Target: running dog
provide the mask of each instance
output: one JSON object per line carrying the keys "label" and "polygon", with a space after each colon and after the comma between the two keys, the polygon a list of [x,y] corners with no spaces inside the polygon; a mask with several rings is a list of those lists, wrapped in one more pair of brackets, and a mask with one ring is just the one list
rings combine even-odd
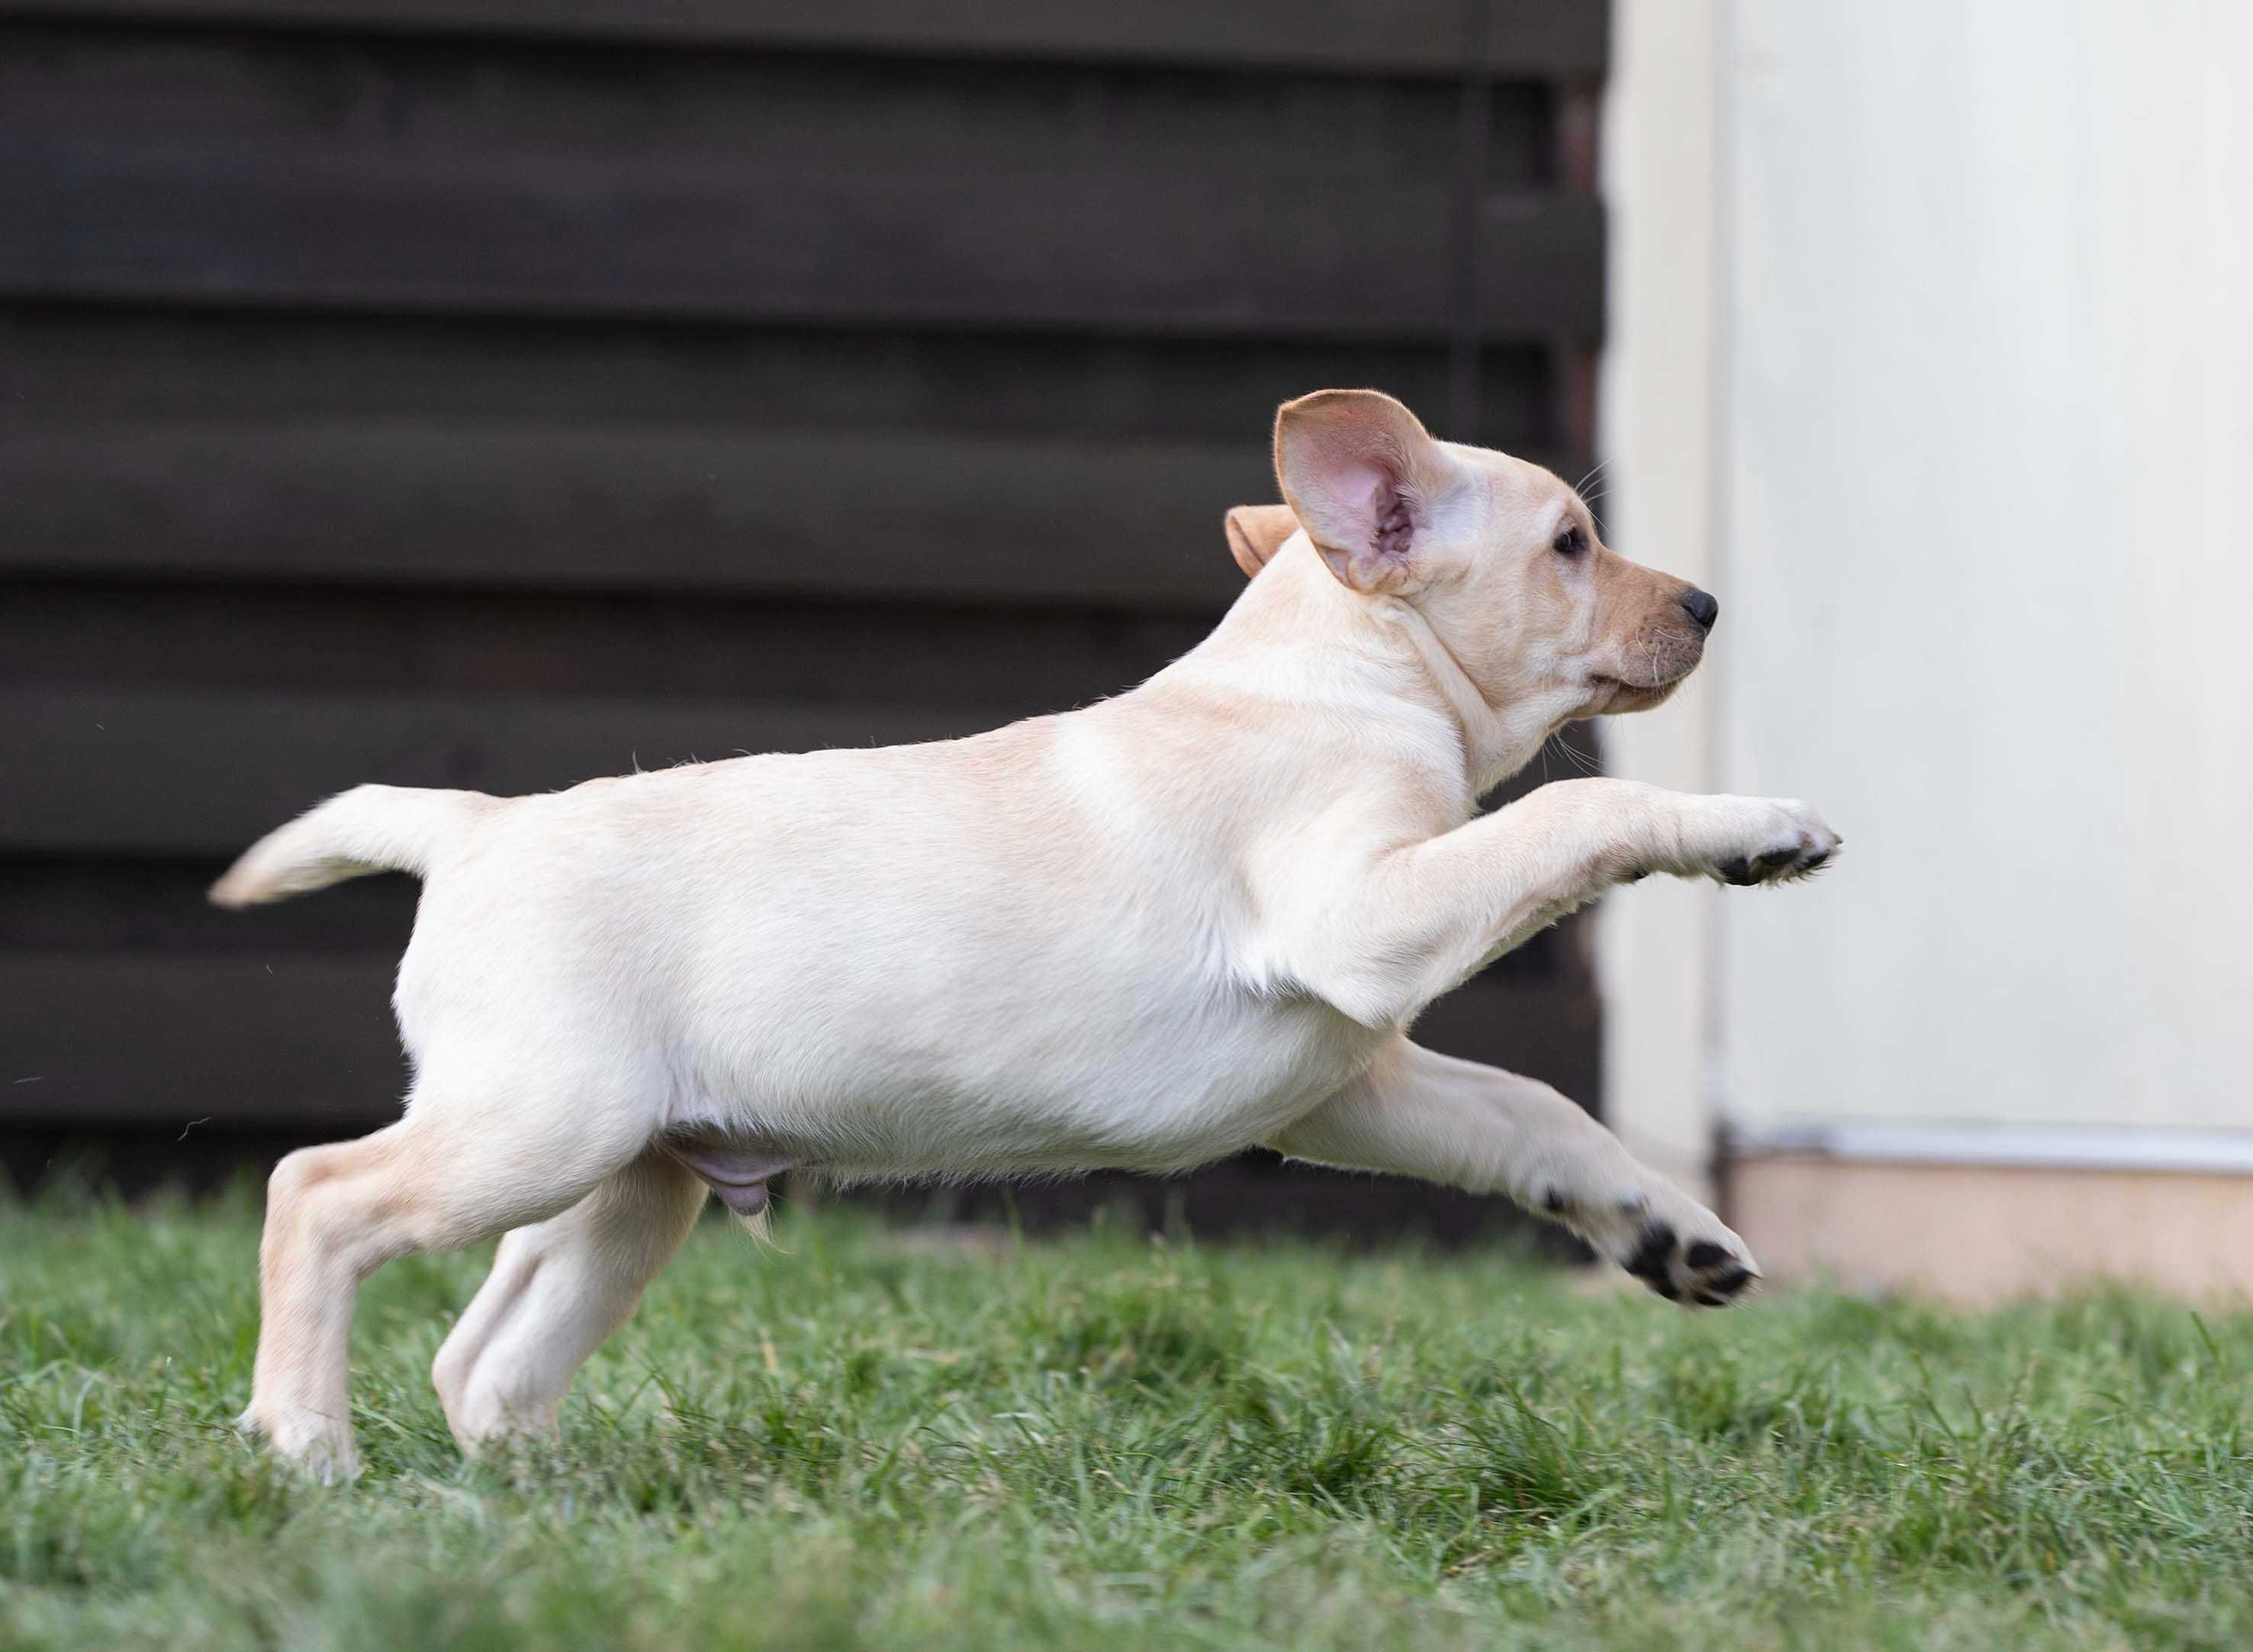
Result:
{"label": "running dog", "polygon": [[365,785],[328,801],[255,845],[211,891],[227,907],[272,901],[388,868],[425,882],[394,1004],[415,1076],[402,1119],[360,1140],[290,1154],[272,1175],[261,1257],[263,1321],[246,1426],[324,1474],[352,1473],[346,1341],[357,1284],[388,1258],[504,1237],[491,1275],[439,1351],[432,1377],[462,1446],[552,1427],[575,1370],[628,1316],[715,1190],[740,1216],[762,1213],[774,1178],[799,1168],[836,1180],[1016,1176],[1117,1168],[1175,1173],[1250,1148],[1499,1193],[1567,1227],[1671,1300],[1719,1307],[1757,1274],[1739,1236],[1546,1084],[1418,1048],[1407,1032],[1427,1003],[1608,887],[1656,873],[1741,884],[1798,879],[1825,863],[1841,840],[1803,802],[1677,793],[1618,778],[1568,779],[1483,816],[1475,805],[1568,721],[1657,707],[1698,664],[1719,609],[1714,596],[1608,548],[1576,491],[1534,464],[1432,437],[1405,406],[1373,390],[1325,390],[1282,406],[1273,436],[1283,505],[1230,512],[1227,540],[1252,579],[1212,635],[1137,688],[1090,707],[947,742],[753,756],[604,779],[528,798]]}

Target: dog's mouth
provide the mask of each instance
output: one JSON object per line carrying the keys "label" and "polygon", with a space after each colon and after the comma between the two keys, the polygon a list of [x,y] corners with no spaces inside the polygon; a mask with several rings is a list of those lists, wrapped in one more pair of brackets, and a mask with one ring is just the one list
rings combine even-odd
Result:
{"label": "dog's mouth", "polygon": [[1621,646],[1611,662],[1615,669],[1590,673],[1591,708],[1585,715],[1605,715],[1649,709],[1664,702],[1697,668],[1703,658],[1703,638],[1685,638],[1663,633]]}
{"label": "dog's mouth", "polygon": [[1698,661],[1695,657],[1670,675],[1656,676],[1650,680],[1636,681],[1608,673],[1594,673],[1591,678],[1591,707],[1582,715],[1594,716],[1627,714],[1653,708],[1664,703],[1695,670]]}
{"label": "dog's mouth", "polygon": [[1652,708],[1666,701],[1689,673],[1684,673],[1681,676],[1654,685],[1638,685],[1615,677],[1599,676],[1593,680],[1596,703],[1587,715],[1617,714]]}

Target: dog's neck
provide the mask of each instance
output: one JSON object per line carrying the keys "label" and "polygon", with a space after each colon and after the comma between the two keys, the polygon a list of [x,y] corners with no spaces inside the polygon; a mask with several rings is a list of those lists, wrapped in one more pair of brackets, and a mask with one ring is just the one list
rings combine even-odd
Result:
{"label": "dog's neck", "polygon": [[1495,705],[1489,700],[1421,611],[1407,600],[1397,597],[1383,599],[1382,619],[1386,628],[1406,638],[1435,698],[1445,705],[1461,729],[1474,795],[1491,791],[1531,760],[1552,730],[1545,719],[1529,718],[1521,708]]}
{"label": "dog's neck", "polygon": [[1301,678],[1336,684],[1351,681],[1358,704],[1405,702],[1442,719],[1455,734],[1463,795],[1475,798],[1526,764],[1562,721],[1552,708],[1492,703],[1419,610],[1406,598],[1364,598],[1338,584],[1301,532],[1285,543],[1238,600],[1214,634],[1190,658],[1220,661],[1246,651],[1292,656],[1302,662]]}

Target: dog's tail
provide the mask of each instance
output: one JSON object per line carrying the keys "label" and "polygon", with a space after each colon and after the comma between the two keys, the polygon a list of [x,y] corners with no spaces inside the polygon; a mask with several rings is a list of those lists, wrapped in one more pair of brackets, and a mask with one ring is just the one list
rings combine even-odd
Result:
{"label": "dog's tail", "polygon": [[445,848],[460,839],[476,816],[498,800],[478,792],[364,784],[331,798],[256,842],[209,889],[209,899],[221,907],[238,908],[288,898],[358,877],[393,869],[424,875]]}

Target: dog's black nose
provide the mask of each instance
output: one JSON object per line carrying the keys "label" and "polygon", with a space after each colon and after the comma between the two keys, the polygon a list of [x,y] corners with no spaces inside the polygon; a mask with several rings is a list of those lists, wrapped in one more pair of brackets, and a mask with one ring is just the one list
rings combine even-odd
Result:
{"label": "dog's black nose", "polygon": [[1682,596],[1679,605],[1702,630],[1710,631],[1718,618],[1719,601],[1708,592],[1694,588]]}

